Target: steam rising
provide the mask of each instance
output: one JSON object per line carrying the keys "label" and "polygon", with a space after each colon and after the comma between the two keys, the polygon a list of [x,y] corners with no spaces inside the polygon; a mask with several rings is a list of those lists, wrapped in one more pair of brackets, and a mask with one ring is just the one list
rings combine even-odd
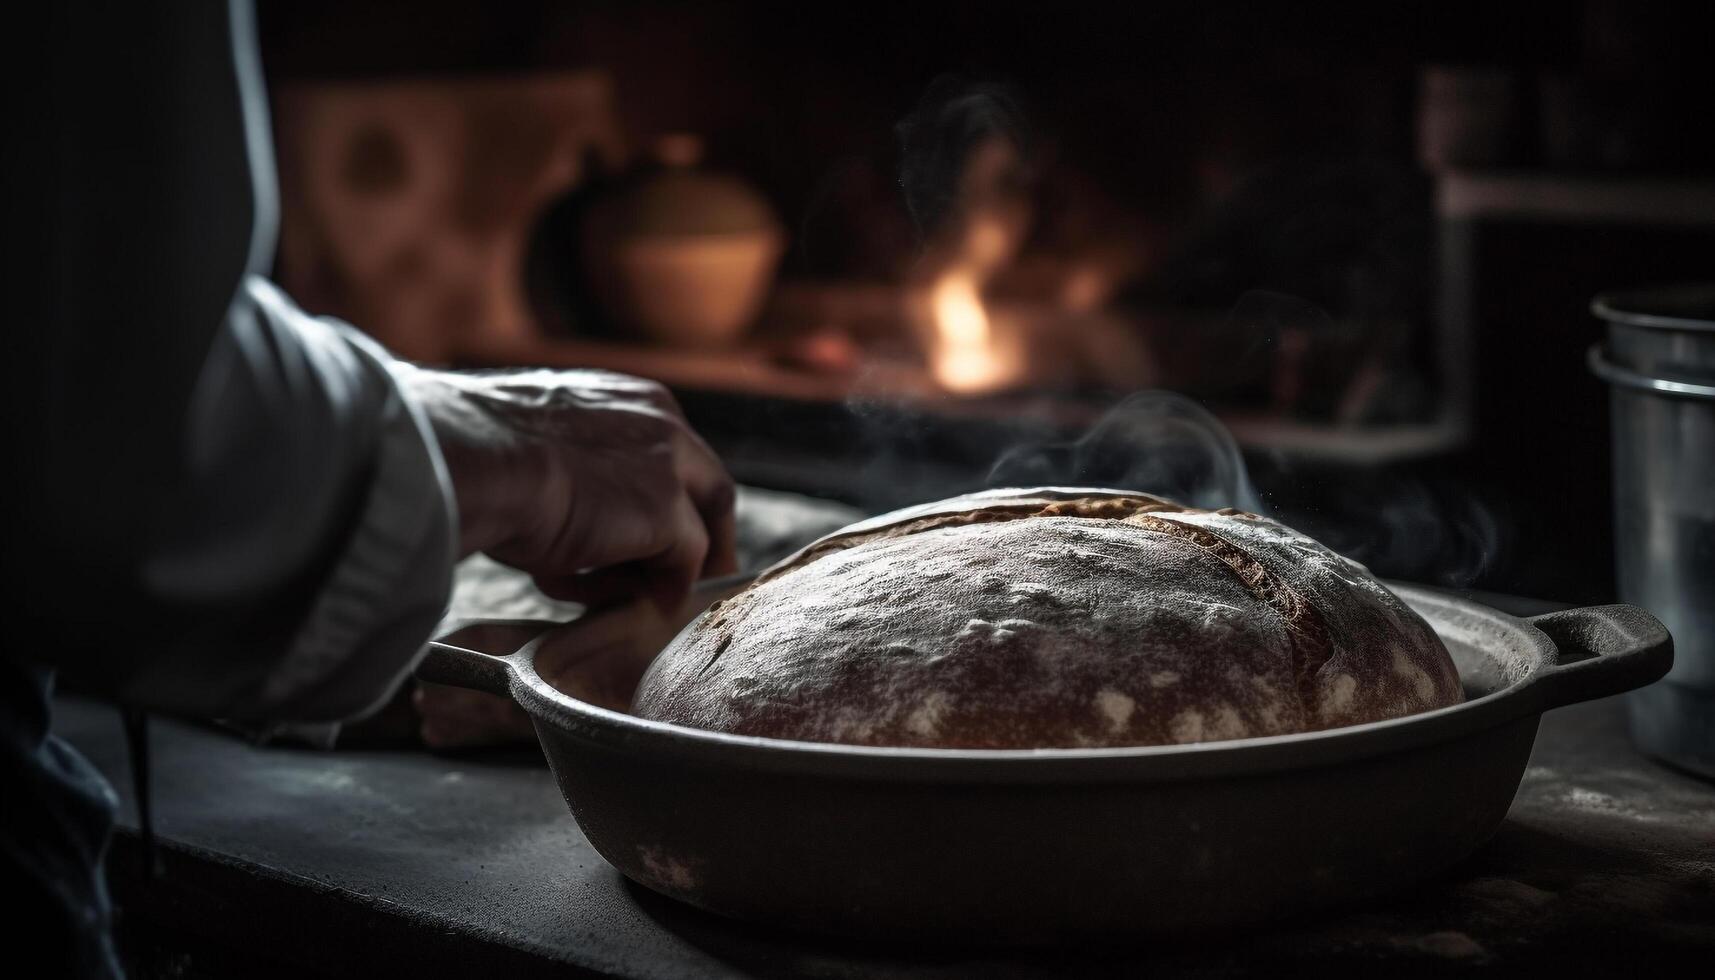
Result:
{"label": "steam rising", "polygon": [[907,207],[924,246],[913,277],[922,297],[916,318],[932,377],[947,390],[970,394],[1016,386],[1027,370],[1015,332],[1000,330],[983,297],[986,284],[1013,259],[1028,232],[1032,219],[1023,114],[1007,90],[943,77],[930,87],[917,108],[898,127],[901,154],[900,181]]}
{"label": "steam rising", "polygon": [[906,207],[920,237],[927,239],[935,236],[949,219],[959,220],[964,202],[960,191],[970,157],[980,146],[1005,144],[1015,162],[1004,178],[1017,187],[1029,180],[1024,161],[1029,159],[1031,140],[1026,116],[1017,94],[1003,85],[970,82],[956,76],[941,76],[930,85],[916,107],[896,127],[900,156],[899,181]]}
{"label": "steam rising", "polygon": [[[1040,436],[1003,451],[987,472],[988,486],[1077,485],[1139,491],[1210,509],[1230,507],[1278,518],[1387,576],[1465,587],[1495,562],[1506,526],[1483,501],[1441,474],[1348,463],[1303,466],[1283,453],[1259,453],[1265,486],[1293,489],[1291,501],[1270,495],[1292,514],[1264,507],[1233,435],[1207,409],[1183,395],[1157,389],[1128,396],[1080,437]],[[1020,99],[1009,88],[948,77],[937,79],[898,127],[900,189],[923,250],[914,277],[924,299],[930,371],[945,390],[968,394],[1001,389],[1016,380],[1017,363],[983,298],[984,285],[1021,246],[1031,215],[1028,192],[1034,160],[1028,121]],[[1318,418],[1339,427],[1401,416],[1413,393],[1390,368],[1406,340],[1405,318],[1350,302],[1337,322],[1318,304],[1287,293],[1244,287],[1272,279],[1240,265],[1231,275],[1240,297],[1197,358],[1227,388],[1249,392],[1272,419]],[[922,476],[924,461],[944,453],[947,433],[848,401],[848,407],[872,436],[871,471]],[[1048,412],[1013,411],[1014,432],[1053,432]],[[1304,223],[1270,222],[1291,238],[1274,251],[1295,257],[1304,254]],[[1366,295],[1386,276],[1350,274],[1336,284]],[[1313,282],[1347,267],[1316,259],[1301,280]],[[1341,337],[1361,321],[1361,336]],[[966,463],[985,458],[981,448]],[[1224,271],[1231,263],[1205,263]]]}
{"label": "steam rising", "polygon": [[[1316,500],[1315,509],[1291,514],[1289,522],[1333,550],[1362,563],[1383,576],[1458,588],[1472,587],[1507,553],[1511,523],[1485,497],[1455,482],[1412,473],[1376,472],[1349,481],[1310,477]],[[1278,475],[1283,481],[1299,478],[1294,466],[1283,466]]]}
{"label": "steam rising", "polygon": [[1146,391],[1125,399],[1076,441],[1023,443],[1001,454],[985,480],[988,486],[1073,485],[1140,491],[1206,509],[1232,507],[1281,520],[1381,575],[1453,587],[1470,587],[1505,553],[1509,525],[1488,502],[1454,480],[1390,469],[1302,467],[1277,451],[1258,459],[1271,486],[1293,486],[1298,500],[1289,513],[1263,504],[1234,438],[1212,414],[1188,398],[1166,391]]}
{"label": "steam rising", "polygon": [[1255,513],[1264,512],[1234,438],[1212,414],[1188,398],[1164,390],[1135,393],[1111,410],[1082,437],[1073,442],[1018,446],[1001,455],[987,477],[990,486],[1055,484],[1093,486],[1146,492],[1202,508],[1234,507]]}

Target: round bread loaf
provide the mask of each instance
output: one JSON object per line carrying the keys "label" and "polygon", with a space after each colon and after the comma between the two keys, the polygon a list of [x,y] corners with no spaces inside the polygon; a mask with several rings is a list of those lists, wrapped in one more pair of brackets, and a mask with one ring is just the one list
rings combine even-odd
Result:
{"label": "round bread loaf", "polygon": [[642,717],[728,733],[867,745],[997,749],[1173,744],[1301,732],[1379,720],[1454,704],[1463,697],[1454,664],[1433,629],[1363,568],[1277,522],[1242,512],[1198,510],[1140,494],[1098,490],[1034,489],[973,495],[885,515],[825,537],[765,572],[745,591],[710,609],[652,662],[639,687],[633,710]]}

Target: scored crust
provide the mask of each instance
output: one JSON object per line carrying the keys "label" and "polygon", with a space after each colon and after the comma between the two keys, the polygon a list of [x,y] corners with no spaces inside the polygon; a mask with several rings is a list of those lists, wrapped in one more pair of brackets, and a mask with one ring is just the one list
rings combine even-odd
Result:
{"label": "scored crust", "polygon": [[885,515],[825,537],[768,570],[746,591],[714,607],[656,658],[639,687],[634,709],[644,717],[739,734],[856,744],[992,748],[1165,744],[1305,731],[1394,717],[1458,702],[1458,675],[1434,631],[1362,568],[1274,521],[1233,510],[1204,511],[1141,494],[1094,490],[995,491]]}

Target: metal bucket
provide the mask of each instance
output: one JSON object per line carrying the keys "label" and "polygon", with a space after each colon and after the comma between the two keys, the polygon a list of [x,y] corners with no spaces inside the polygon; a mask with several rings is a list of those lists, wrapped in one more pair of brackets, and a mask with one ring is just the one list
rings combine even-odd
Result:
{"label": "metal bucket", "polygon": [[1617,566],[1620,597],[1650,610],[1668,627],[1676,643],[1676,663],[1665,679],[1630,695],[1632,736],[1642,750],[1678,766],[1715,778],[1715,283],[1598,296],[1591,311],[1607,323],[1607,342],[1589,350],[1589,367],[1611,386]]}

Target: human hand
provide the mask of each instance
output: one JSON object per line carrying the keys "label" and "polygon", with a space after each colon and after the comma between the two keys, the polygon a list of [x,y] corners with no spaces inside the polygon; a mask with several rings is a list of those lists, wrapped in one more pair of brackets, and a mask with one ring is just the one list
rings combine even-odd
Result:
{"label": "human hand", "polygon": [[[748,584],[748,580],[731,579],[700,584],[679,608],[669,614],[643,597],[586,613],[573,621],[544,629],[545,623],[473,623],[442,638],[443,642],[496,655],[510,654],[529,642],[533,669],[547,684],[580,701],[616,711],[628,712],[635,690],[648,665],[683,627],[716,600],[728,597]],[[535,737],[530,717],[509,698],[460,687],[419,681],[411,699],[418,718],[418,734],[424,744],[433,749],[459,749],[526,741]]]}
{"label": "human hand", "polygon": [[462,553],[478,551],[529,573],[548,596],[599,605],[638,594],[650,596],[663,611],[677,608],[697,578],[735,571],[734,486],[720,461],[691,429],[667,389],[651,381],[606,372],[537,370],[473,375],[403,368],[402,384],[424,406],[449,469],[458,506]]}

